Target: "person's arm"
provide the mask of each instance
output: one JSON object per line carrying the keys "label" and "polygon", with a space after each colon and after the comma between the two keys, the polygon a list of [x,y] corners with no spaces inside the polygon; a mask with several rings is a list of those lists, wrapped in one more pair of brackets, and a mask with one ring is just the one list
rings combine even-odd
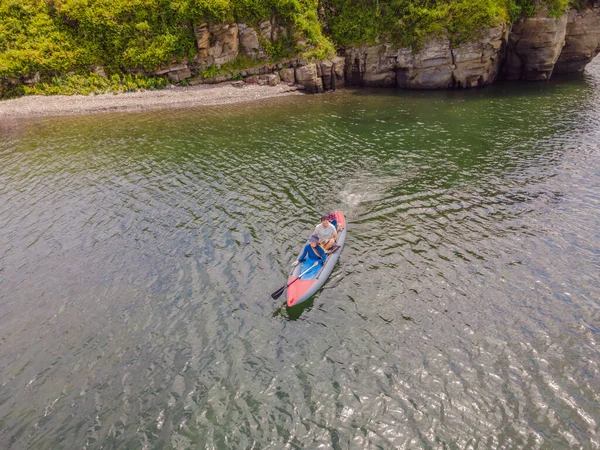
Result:
{"label": "person's arm", "polygon": [[294,266],[301,262],[305,259],[307,255],[308,249],[309,244],[306,244],[304,248],[303,252],[297,260],[292,263],[293,267]]}

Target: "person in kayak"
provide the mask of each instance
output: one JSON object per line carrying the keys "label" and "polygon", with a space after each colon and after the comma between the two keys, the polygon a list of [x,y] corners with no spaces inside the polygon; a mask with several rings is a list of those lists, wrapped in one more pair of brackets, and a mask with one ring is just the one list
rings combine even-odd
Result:
{"label": "person in kayak", "polygon": [[328,215],[328,219],[331,224],[336,228],[336,231],[339,231],[338,223],[336,218],[335,213],[331,212]]}
{"label": "person in kayak", "polygon": [[336,227],[330,223],[328,214],[321,217],[321,223],[316,226],[314,234],[318,236],[320,245],[326,252],[332,249],[338,237]]}
{"label": "person in kayak", "polygon": [[294,266],[306,260],[306,264],[308,267],[312,266],[315,262],[324,263],[326,259],[326,255],[324,250],[318,245],[319,241],[319,237],[315,235],[310,235],[309,242],[305,246],[302,253],[298,259],[291,264]]}

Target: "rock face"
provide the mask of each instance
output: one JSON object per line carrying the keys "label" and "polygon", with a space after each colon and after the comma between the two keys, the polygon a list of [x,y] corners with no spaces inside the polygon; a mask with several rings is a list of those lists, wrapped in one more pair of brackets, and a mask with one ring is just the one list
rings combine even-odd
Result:
{"label": "rock face", "polygon": [[[193,62],[174,63],[154,72],[158,75],[165,75],[174,83],[193,77],[189,84],[214,83],[241,77],[248,83],[268,84],[275,85],[279,83],[298,84],[308,93],[317,93],[342,88],[347,84],[374,87],[396,87],[410,89],[431,89],[468,88],[491,84],[501,75],[508,79],[547,80],[553,73],[581,71],[600,51],[600,0],[587,0],[587,8],[580,10],[573,10],[559,18],[548,18],[546,10],[540,9],[535,17],[518,19],[510,31],[507,25],[482,30],[478,40],[454,46],[449,38],[430,39],[417,50],[410,48],[398,48],[386,41],[373,46],[362,46],[344,50],[343,55],[324,61],[308,61],[302,57],[274,64],[265,63],[269,56],[265,50],[266,44],[290,36],[290,31],[279,25],[275,19],[264,21],[254,28],[246,24],[201,24],[195,27],[198,54]],[[209,66],[219,67],[238,58],[241,53],[255,61],[262,61],[262,65],[209,78],[198,76]],[[298,46],[303,38],[295,36],[295,42]]]}
{"label": "rock face", "polygon": [[300,58],[297,62],[297,66],[295,69],[295,81],[298,85],[303,86],[307,93],[320,93],[329,90],[333,90],[343,88],[345,84],[344,77],[344,68],[345,62],[344,58],[336,57],[330,60],[322,61],[316,63],[306,64]]}
{"label": "rock face", "polygon": [[583,71],[585,67],[600,51],[600,7],[594,7],[581,10],[582,11],[570,10],[568,14],[566,29],[565,44],[554,68],[554,73],[579,72]]}
{"label": "rock face", "polygon": [[208,52],[210,47],[211,35],[209,29],[208,23],[204,23],[195,27],[194,31],[198,50],[197,60],[201,61],[208,59]]}
{"label": "rock face", "polygon": [[300,85],[305,87],[307,93],[320,93],[324,91],[322,78],[318,77],[317,70],[317,65],[313,63],[303,66],[295,68],[295,73],[296,83]]}
{"label": "rock face", "polygon": [[411,49],[402,49],[398,56],[396,67],[397,69],[397,83],[399,87],[417,89],[429,89],[450,88],[454,86],[453,71],[454,70],[451,44],[448,39],[437,39],[427,42],[419,52],[413,54]]}
{"label": "rock face", "polygon": [[287,69],[282,69],[279,73],[282,82],[287,83],[294,84],[295,82],[295,69],[293,68],[285,68]]}
{"label": "rock face", "polygon": [[205,23],[195,27],[196,44],[198,49],[197,62],[201,67],[207,67],[213,65],[221,65],[234,60],[238,56],[240,43],[239,36],[238,24],[217,24],[209,25]]}
{"label": "rock face", "polygon": [[394,49],[392,45],[387,43],[369,47],[350,48],[346,53],[346,79],[350,84],[375,87],[395,87],[414,89],[429,89],[473,87],[492,83],[498,75],[504,52],[508,31],[506,25],[483,31],[480,41],[466,43],[454,49],[449,39],[434,39],[425,43],[422,49],[416,52],[409,48]]}
{"label": "rock face", "polygon": [[335,57],[331,60],[333,63],[333,71],[332,82],[332,89],[340,89],[345,87],[345,59],[341,57]]}
{"label": "rock face", "polygon": [[238,24],[239,35],[240,45],[242,49],[250,58],[255,59],[265,59],[267,56],[264,50],[260,44],[258,33],[251,27],[245,24]]}
{"label": "rock face", "polygon": [[211,40],[213,43],[208,50],[208,54],[207,65],[221,65],[234,60],[239,55],[239,36],[238,25],[234,23],[235,24],[228,24],[210,25],[209,30],[211,34]]}
{"label": "rock face", "polygon": [[343,57],[336,57],[330,60],[320,62],[320,72],[323,83],[324,90],[334,90],[343,88],[345,85],[344,73],[345,61]]}
{"label": "rock face", "polygon": [[181,63],[171,64],[172,65],[163,68],[155,72],[156,75],[166,75],[172,83],[176,83],[193,76],[187,64],[187,60],[185,60]]}
{"label": "rock face", "polygon": [[375,87],[393,87],[396,83],[396,75],[394,70],[398,56],[391,44],[386,43],[374,46],[366,46],[348,49],[346,52],[345,69],[345,76],[346,80],[349,84]]}
{"label": "rock face", "polygon": [[214,24],[202,23],[195,26],[194,30],[198,52],[195,58],[192,70],[197,69],[202,70],[211,66],[220,67],[225,64],[234,61],[241,54],[255,61],[263,61],[269,58],[269,54],[265,51],[265,43],[288,37],[288,30],[272,19],[260,23],[256,29],[244,23],[234,23]]}
{"label": "rock face", "polygon": [[499,75],[500,69],[505,56],[506,44],[508,37],[509,28],[506,25],[493,28],[484,31],[480,40],[476,42],[466,43],[452,50],[454,65],[453,75],[455,87],[476,87],[493,83]]}
{"label": "rock face", "polygon": [[503,71],[504,77],[510,80],[547,80],[551,77],[555,64],[559,57],[565,42],[567,15],[563,15],[559,18],[535,17],[518,19],[515,23],[510,34],[507,49],[507,56]]}

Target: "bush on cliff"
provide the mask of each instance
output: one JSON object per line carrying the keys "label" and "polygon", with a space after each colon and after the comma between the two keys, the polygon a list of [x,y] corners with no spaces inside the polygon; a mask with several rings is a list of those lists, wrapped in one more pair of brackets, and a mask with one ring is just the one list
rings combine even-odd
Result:
{"label": "bush on cliff", "polygon": [[482,29],[508,22],[513,22],[520,17],[533,15],[539,7],[547,6],[550,17],[561,16],[570,5],[571,0],[323,0],[330,35],[337,47],[345,47],[358,44],[372,44],[381,39],[387,39],[401,46],[418,46],[427,38],[447,35],[456,43],[475,38]]}
{"label": "bush on cliff", "polygon": [[[104,65],[109,73],[122,73],[126,71],[151,71],[170,62],[194,55],[196,51],[194,26],[200,23],[245,22],[253,25],[276,16],[279,23],[293,27],[306,38],[313,48],[332,51],[333,47],[323,35],[317,16],[318,0],[1,0],[0,5],[0,79],[5,87],[9,78],[24,80],[38,73],[46,80],[71,71],[88,73],[91,65]],[[290,52],[280,43],[273,43],[270,48],[274,58]]]}
{"label": "bush on cliff", "polygon": [[49,14],[49,9],[46,4],[35,0],[3,0],[0,4],[0,78],[28,76],[40,70],[51,72],[62,72],[70,69],[75,65],[88,63],[89,59],[86,49],[79,44],[73,37],[69,26],[58,21]]}
{"label": "bush on cliff", "polygon": [[[306,41],[312,50],[304,55],[310,58],[325,58],[334,52],[334,47],[373,43],[380,39],[389,39],[399,45],[416,47],[427,38],[448,34],[456,43],[475,38],[480,29],[535,13],[537,6],[547,6],[550,15],[561,15],[571,2],[567,0],[175,0],[0,0],[0,99],[11,93],[29,91],[25,88],[15,89],[36,75],[54,91],[63,85],[54,86],[52,80],[57,77],[89,76],[93,65],[104,66],[108,74],[151,72],[159,67],[196,54],[194,27],[201,23],[243,22],[253,25],[276,17],[277,22],[296,30],[296,38]],[[272,43],[265,46],[274,59],[291,56],[297,50],[292,40]],[[578,5],[591,0],[574,0]]]}

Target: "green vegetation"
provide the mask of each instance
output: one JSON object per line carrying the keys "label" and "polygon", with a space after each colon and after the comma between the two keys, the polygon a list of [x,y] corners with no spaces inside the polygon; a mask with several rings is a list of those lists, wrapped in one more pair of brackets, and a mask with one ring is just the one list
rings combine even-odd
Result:
{"label": "green vegetation", "polygon": [[[289,31],[289,35],[273,42],[264,40],[263,46],[273,62],[292,57],[303,51],[306,58],[322,59],[332,55],[336,48],[388,39],[399,45],[418,47],[426,38],[448,34],[457,44],[476,37],[480,29],[535,14],[536,5],[548,8],[549,16],[560,16],[570,5],[585,6],[590,0],[166,0],[0,0],[0,97],[34,93],[86,93],[110,90],[146,89],[168,83],[137,74],[150,74],[159,67],[197,55],[194,27],[202,23],[243,22],[254,26],[273,18]],[[205,69],[201,76],[206,77],[210,74],[233,73],[258,63],[242,55],[235,62],[225,66]],[[94,65],[103,66],[110,78],[104,79],[91,72]],[[34,86],[23,85],[26,81],[39,76],[40,83]],[[118,76],[118,84],[110,76]]]}
{"label": "green vegetation", "polygon": [[[447,34],[456,44],[476,37],[481,29],[498,25],[503,22],[513,22],[521,16],[532,16],[536,11],[535,0],[325,0],[327,21],[331,38],[337,46],[342,47],[364,43],[372,44],[382,37],[402,46],[419,46],[427,37],[438,37]],[[551,17],[559,16],[570,6],[571,0],[538,0],[539,6],[547,6]]]}
{"label": "green vegetation", "polygon": [[57,76],[46,82],[41,82],[31,86],[25,85],[19,85],[14,87],[6,92],[5,98],[10,98],[25,95],[72,95],[76,94],[87,95],[94,94],[134,92],[140,90],[146,90],[161,89],[167,86],[169,82],[166,78],[152,77],[148,77],[137,74],[136,75],[126,74],[122,76],[115,74],[108,78],[99,76],[94,73],[84,75],[77,75]]}

